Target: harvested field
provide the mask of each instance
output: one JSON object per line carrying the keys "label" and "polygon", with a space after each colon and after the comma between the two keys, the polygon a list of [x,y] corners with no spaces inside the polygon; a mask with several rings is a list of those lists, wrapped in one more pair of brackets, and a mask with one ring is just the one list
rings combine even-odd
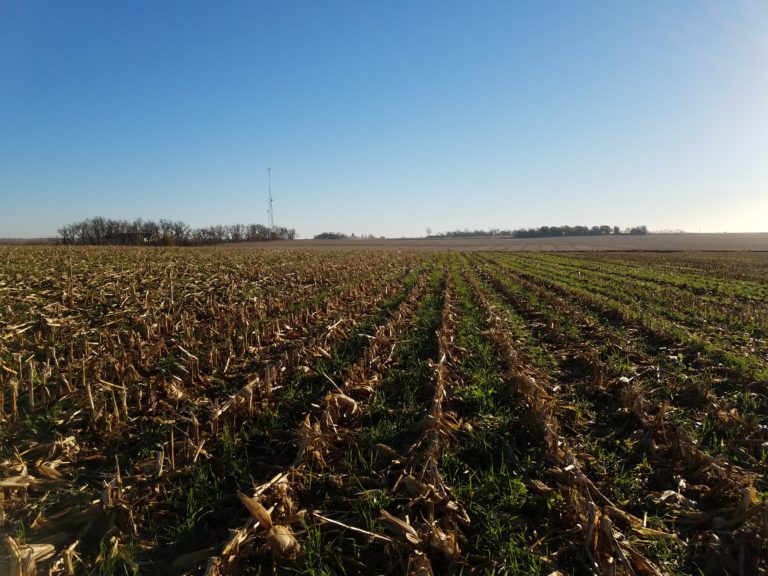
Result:
{"label": "harvested field", "polygon": [[247,245],[259,249],[337,250],[389,250],[482,251],[531,251],[535,252],[590,251],[659,251],[768,252],[768,233],[701,233],[671,234],[655,233],[646,235],[593,236],[579,236],[552,238],[524,238],[490,237],[485,238],[399,239],[301,240],[253,243]]}
{"label": "harvested field", "polygon": [[768,256],[760,254],[642,253],[515,253],[498,251],[171,249],[0,247],[0,574],[489,574],[768,575]]}

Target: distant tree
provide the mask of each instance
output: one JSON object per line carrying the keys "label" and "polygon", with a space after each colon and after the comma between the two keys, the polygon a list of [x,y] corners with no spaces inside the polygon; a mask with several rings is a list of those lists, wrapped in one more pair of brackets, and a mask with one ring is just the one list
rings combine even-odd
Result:
{"label": "distant tree", "polygon": [[102,217],[95,217],[85,222],[90,230],[90,234],[93,244],[99,245],[105,243],[106,230],[107,228],[105,219]]}
{"label": "distant tree", "polygon": [[231,242],[242,242],[246,235],[246,227],[241,224],[234,224],[229,227],[229,237]]}
{"label": "distant tree", "polygon": [[156,222],[148,220],[143,223],[141,230],[144,243],[149,244],[154,244],[158,243],[160,236],[160,227]]}
{"label": "distant tree", "polygon": [[343,233],[333,232],[324,232],[314,236],[314,239],[319,240],[339,240],[348,239],[349,237]]}
{"label": "distant tree", "polygon": [[65,244],[75,244],[76,237],[75,234],[75,230],[73,225],[67,225],[57,230],[57,232],[60,238],[60,243]]}
{"label": "distant tree", "polygon": [[174,221],[172,225],[172,231],[174,239],[176,245],[183,245],[188,244],[190,235],[190,227],[185,223],[181,221]]}
{"label": "distant tree", "polygon": [[173,222],[169,220],[161,219],[159,222],[160,237],[159,240],[161,244],[166,245],[174,245],[176,242],[173,233]]}

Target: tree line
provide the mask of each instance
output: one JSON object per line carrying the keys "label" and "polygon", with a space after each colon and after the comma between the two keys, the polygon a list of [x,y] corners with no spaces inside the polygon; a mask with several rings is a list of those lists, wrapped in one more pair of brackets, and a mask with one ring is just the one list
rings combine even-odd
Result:
{"label": "tree line", "polygon": [[294,240],[296,230],[283,227],[269,228],[260,224],[245,224],[217,225],[194,229],[182,221],[174,221],[162,219],[158,222],[139,218],[132,221],[95,217],[61,227],[58,231],[58,243],[68,245],[166,245],[191,246],[224,243],[251,242],[277,240]]}
{"label": "tree line", "polygon": [[383,235],[378,237],[372,234],[365,234],[357,235],[354,233],[348,235],[348,234],[337,232],[324,232],[319,234],[314,235],[312,239],[319,240],[365,240],[386,239]]}
{"label": "tree line", "polygon": [[487,230],[458,230],[434,234],[427,234],[429,238],[481,237],[503,236],[517,238],[539,238],[546,237],[579,236],[630,235],[644,235],[649,233],[645,225],[621,229],[617,226],[609,226],[605,225],[588,227],[579,225],[571,226],[565,226],[543,226],[535,228],[524,228],[512,230],[491,229]]}

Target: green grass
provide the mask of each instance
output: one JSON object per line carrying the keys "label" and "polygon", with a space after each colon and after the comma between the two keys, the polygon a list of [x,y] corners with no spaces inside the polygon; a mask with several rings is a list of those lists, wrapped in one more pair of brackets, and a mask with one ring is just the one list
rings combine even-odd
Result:
{"label": "green grass", "polygon": [[[420,300],[412,325],[406,329],[394,352],[395,365],[377,386],[363,415],[358,434],[348,441],[341,459],[335,463],[337,471],[350,478],[354,485],[343,490],[345,497],[339,500],[338,479],[329,473],[314,474],[306,487],[306,498],[335,519],[378,533],[381,529],[376,520],[380,510],[390,505],[392,498],[387,491],[353,479],[369,473],[374,479],[381,466],[372,456],[375,443],[384,443],[403,450],[410,443],[409,428],[423,412],[425,401],[424,394],[431,382],[431,369],[427,363],[427,358],[436,356],[437,348],[434,334],[439,324],[442,303],[443,267],[438,265],[430,272],[426,295]],[[297,559],[281,569],[287,573],[311,575],[324,574],[344,574],[347,568],[339,558],[341,553],[357,562],[364,562],[375,555],[378,545],[343,531],[330,531],[310,522],[305,523],[307,543],[303,551]],[[349,355],[349,365],[357,356]],[[403,298],[397,298],[391,304],[398,304]],[[370,333],[370,326],[360,333]]]}
{"label": "green grass", "polygon": [[439,466],[458,500],[464,504],[472,520],[465,552],[487,558],[488,573],[543,574],[544,567],[538,556],[528,551],[527,546],[532,539],[531,527],[541,522],[539,503],[527,493],[525,482],[527,478],[540,472],[533,459],[537,450],[521,432],[520,421],[525,409],[511,398],[497,351],[484,335],[485,328],[482,317],[474,303],[471,290],[464,280],[461,271],[466,269],[464,260],[451,262],[451,278],[456,294],[459,321],[456,330],[456,344],[469,352],[462,355],[458,368],[462,377],[462,385],[454,390],[456,407],[462,417],[472,422],[472,430],[459,436],[456,446],[441,453]]}
{"label": "green grass", "polygon": [[426,359],[436,357],[438,351],[435,332],[439,325],[442,302],[443,271],[441,266],[436,266],[429,278],[427,292],[420,303],[411,329],[407,331],[398,343],[394,356],[396,364],[375,391],[370,406],[363,419],[363,439],[371,446],[379,442],[390,445],[395,449],[406,448],[409,441],[404,431],[422,415],[427,397],[427,390],[431,381],[432,371]]}

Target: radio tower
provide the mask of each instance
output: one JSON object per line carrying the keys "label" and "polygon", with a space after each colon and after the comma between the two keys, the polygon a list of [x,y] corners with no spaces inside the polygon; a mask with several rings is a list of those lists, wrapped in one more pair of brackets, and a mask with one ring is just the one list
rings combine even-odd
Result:
{"label": "radio tower", "polygon": [[269,199],[267,214],[268,212],[268,221],[270,233],[274,239],[275,233],[274,219],[273,206],[273,201],[271,187],[271,168],[268,168],[268,186],[269,194],[268,201]]}

